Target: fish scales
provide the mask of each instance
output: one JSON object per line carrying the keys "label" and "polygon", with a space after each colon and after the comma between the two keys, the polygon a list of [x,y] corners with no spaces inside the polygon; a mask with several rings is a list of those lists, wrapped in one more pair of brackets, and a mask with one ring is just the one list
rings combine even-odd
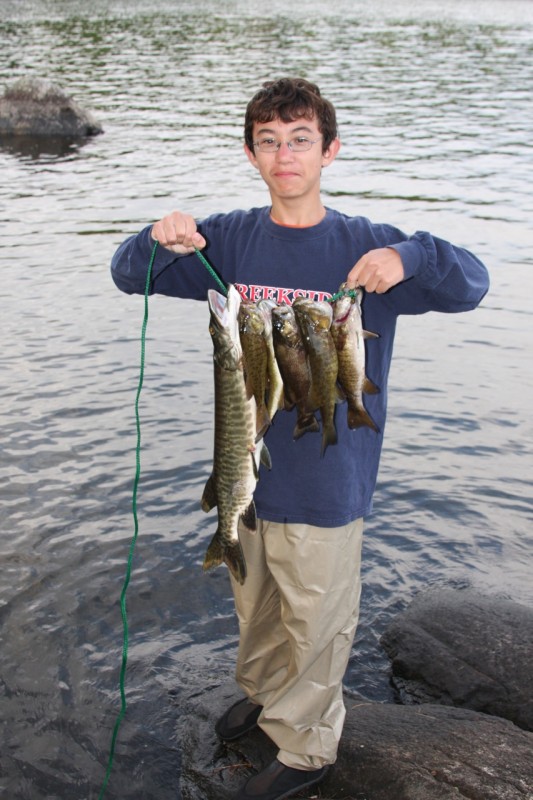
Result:
{"label": "fish scales", "polygon": [[265,322],[264,333],[268,356],[267,363],[268,391],[268,398],[267,407],[270,419],[272,420],[278,410],[284,407],[284,388],[281,373],[275,355],[273,340],[273,334],[272,311],[275,306],[274,300],[261,300],[258,304],[258,308],[263,314]]}
{"label": "fish scales", "polygon": [[[368,413],[363,402],[363,393],[374,394],[380,391],[365,374],[366,365],[364,338],[378,338],[376,334],[364,330],[362,322],[361,309],[362,290],[360,288],[355,298],[345,294],[333,302],[333,316],[331,332],[336,347],[338,359],[338,381],[346,397],[348,425],[349,429],[356,429],[366,425],[377,432],[378,428]],[[341,284],[341,293],[345,287]]]}
{"label": "fish scales", "polygon": [[311,384],[308,408],[319,408],[322,422],[322,435],[321,456],[329,445],[336,444],[338,440],[334,419],[336,403],[341,399],[337,385],[338,363],[337,351],[331,335],[332,307],[326,302],[315,302],[305,298],[297,298],[293,304],[296,318],[302,334],[302,339],[308,355],[311,374]]}
{"label": "fish scales", "polygon": [[271,420],[266,403],[268,380],[269,352],[265,329],[266,321],[263,311],[255,304],[247,302],[241,304],[238,313],[240,341],[242,346],[244,358],[246,385],[248,394],[254,396],[257,408],[256,417],[256,437],[260,438],[269,427]]}
{"label": "fish scales", "polygon": [[217,396],[217,402],[215,406],[215,443],[213,465],[213,471],[215,478],[220,529],[223,537],[233,541],[233,532],[240,516],[249,507],[256,482],[256,470],[254,466],[255,438],[255,429],[254,404],[248,399],[242,373],[239,369],[232,373],[215,365],[215,392]]}
{"label": "fish scales", "polygon": [[203,510],[208,511],[216,506],[218,510],[218,527],[207,550],[204,561],[204,570],[225,562],[235,579],[242,584],[246,577],[246,566],[238,534],[239,519],[251,530],[255,530],[256,522],[253,494],[258,476],[258,462],[263,446],[262,441],[256,443],[256,406],[254,398],[249,396],[245,386],[242,351],[239,334],[238,317],[240,298],[235,287],[229,286],[227,302],[216,290],[209,290],[208,297],[211,314],[210,331],[214,346],[215,422],[213,468],[212,473],[206,484],[201,503]]}
{"label": "fish scales", "polygon": [[272,309],[273,340],[275,356],[281,373],[284,389],[285,409],[289,411],[296,406],[297,412],[297,420],[293,433],[293,438],[298,440],[304,433],[319,431],[319,424],[312,410],[308,409],[307,404],[311,382],[311,377],[307,354],[304,345],[293,307],[286,305],[281,305]]}

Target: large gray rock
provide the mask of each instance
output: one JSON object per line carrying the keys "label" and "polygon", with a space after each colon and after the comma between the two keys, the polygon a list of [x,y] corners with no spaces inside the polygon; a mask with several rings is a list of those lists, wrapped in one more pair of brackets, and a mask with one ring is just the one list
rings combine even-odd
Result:
{"label": "large gray rock", "polygon": [[[372,703],[346,695],[347,716],[337,762],[324,781],[312,796],[358,800],[503,800],[533,800],[533,735],[518,728],[508,721],[464,709],[430,705],[421,707]],[[259,729],[230,744],[219,743],[214,731],[215,721],[238,696],[233,682],[219,684],[216,679],[197,675],[194,687],[180,696],[178,718],[178,736],[182,750],[181,797],[185,800],[227,800],[238,797],[238,790],[250,775],[261,769],[275,757],[276,748]]]}
{"label": "large gray rock", "polygon": [[503,717],[528,730],[533,730],[533,611],[510,600],[484,597],[469,589],[436,588],[418,595],[408,609],[395,618],[382,637],[382,643],[392,661],[393,676],[403,703],[435,702],[467,708]]}
{"label": "large gray rock", "polygon": [[519,729],[507,721],[468,710],[432,705],[414,707],[383,704],[353,704],[348,715],[340,750],[338,763],[331,777],[331,797],[365,798],[369,800],[457,800],[462,797],[474,800],[533,800],[533,734]]}
{"label": "large gray rock", "polygon": [[7,88],[0,100],[0,137],[30,137],[85,137],[102,133],[102,128],[90,112],[82,108],[58,86],[46,80],[29,78],[22,78]]}

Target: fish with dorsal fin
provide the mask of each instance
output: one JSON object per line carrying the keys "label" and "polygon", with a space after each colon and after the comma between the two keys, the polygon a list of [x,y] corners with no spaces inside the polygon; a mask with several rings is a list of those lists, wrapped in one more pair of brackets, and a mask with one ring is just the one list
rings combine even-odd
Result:
{"label": "fish with dorsal fin", "polygon": [[323,455],[329,445],[336,444],[338,440],[334,419],[336,404],[343,398],[337,386],[338,361],[336,348],[330,331],[332,319],[332,309],[330,304],[324,301],[318,302],[303,297],[295,299],[293,306],[299,328],[302,334],[302,340],[308,356],[311,376],[311,384],[307,404],[308,408],[320,410],[322,425],[322,436],[321,455]]}
{"label": "fish with dorsal fin", "polygon": [[[345,293],[333,302],[333,316],[331,330],[338,357],[338,381],[346,397],[348,406],[348,428],[355,429],[366,426],[377,432],[379,428],[370,416],[363,403],[363,393],[375,394],[380,391],[365,373],[365,347],[364,340],[370,338],[378,338],[379,335],[363,330],[361,311],[362,289],[358,288],[355,298]],[[343,283],[340,288],[341,293],[345,287]]]}
{"label": "fish with dorsal fin", "polygon": [[218,513],[218,527],[208,547],[203,564],[205,570],[225,562],[236,581],[243,584],[246,577],[246,565],[238,533],[239,519],[250,530],[256,530],[256,515],[253,494],[258,478],[260,460],[270,467],[270,458],[262,440],[256,441],[256,412],[255,399],[248,394],[245,383],[242,348],[240,340],[238,316],[241,298],[235,286],[229,285],[227,299],[215,290],[209,290],[210,324],[209,328],[213,343],[215,420],[213,469],[204,489],[201,505],[206,513],[216,506]]}
{"label": "fish with dorsal fin", "polygon": [[266,403],[268,380],[268,368],[269,358],[268,345],[265,330],[266,323],[265,314],[255,303],[241,302],[238,315],[240,340],[242,347],[244,360],[246,385],[249,395],[255,397],[256,407],[256,438],[261,438],[272,423]]}
{"label": "fish with dorsal fin", "polygon": [[307,354],[303,342],[301,333],[296,320],[294,309],[288,305],[281,305],[273,308],[272,313],[273,341],[275,356],[281,373],[284,389],[284,408],[289,411],[296,407],[297,411],[297,420],[293,433],[293,438],[297,439],[308,432],[316,432],[320,430],[319,423],[313,411],[308,409],[307,404],[311,381],[311,376]]}
{"label": "fish with dorsal fin", "polygon": [[267,367],[268,392],[267,407],[270,418],[272,421],[276,412],[284,407],[284,389],[283,382],[279,367],[275,355],[273,341],[272,318],[272,310],[275,305],[275,301],[263,299],[258,302],[258,307],[264,316],[265,322],[264,334],[267,347],[268,358]]}

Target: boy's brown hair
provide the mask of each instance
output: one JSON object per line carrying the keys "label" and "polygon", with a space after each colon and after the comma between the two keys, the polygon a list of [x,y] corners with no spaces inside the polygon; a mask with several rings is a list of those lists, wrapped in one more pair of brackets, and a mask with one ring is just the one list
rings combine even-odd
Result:
{"label": "boy's brown hair", "polygon": [[244,126],[245,142],[249,149],[253,151],[253,127],[255,122],[266,123],[278,119],[285,123],[294,121],[300,118],[311,119],[316,116],[319,129],[323,138],[322,147],[324,153],[337,135],[336,111],[331,102],[322,97],[318,86],[302,78],[282,78],[277,80],[265,82],[260,90],[255,94],[247,105]]}

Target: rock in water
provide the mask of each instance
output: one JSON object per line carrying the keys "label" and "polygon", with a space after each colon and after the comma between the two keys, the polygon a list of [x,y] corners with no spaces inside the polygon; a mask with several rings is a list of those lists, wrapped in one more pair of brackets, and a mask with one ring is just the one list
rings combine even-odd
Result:
{"label": "rock in water", "polygon": [[510,722],[473,711],[433,705],[407,706],[351,701],[346,697],[347,717],[337,763],[330,777],[331,794],[326,794],[327,786],[322,785],[323,797],[360,797],[366,800],[483,800],[531,800],[533,788],[533,765],[531,759],[533,734],[519,729]]}
{"label": "rock in water", "polygon": [[392,662],[394,681],[404,703],[435,702],[463,707],[506,718],[525,730],[533,731],[533,610],[510,600],[483,596],[470,589],[459,590],[447,587],[431,589],[417,596],[410,606],[393,620],[381,640]]}
{"label": "rock in water", "polygon": [[97,135],[102,132],[102,128],[89,111],[82,108],[58,86],[44,79],[22,78],[7,88],[0,100],[0,136],[37,137],[85,137]]}

